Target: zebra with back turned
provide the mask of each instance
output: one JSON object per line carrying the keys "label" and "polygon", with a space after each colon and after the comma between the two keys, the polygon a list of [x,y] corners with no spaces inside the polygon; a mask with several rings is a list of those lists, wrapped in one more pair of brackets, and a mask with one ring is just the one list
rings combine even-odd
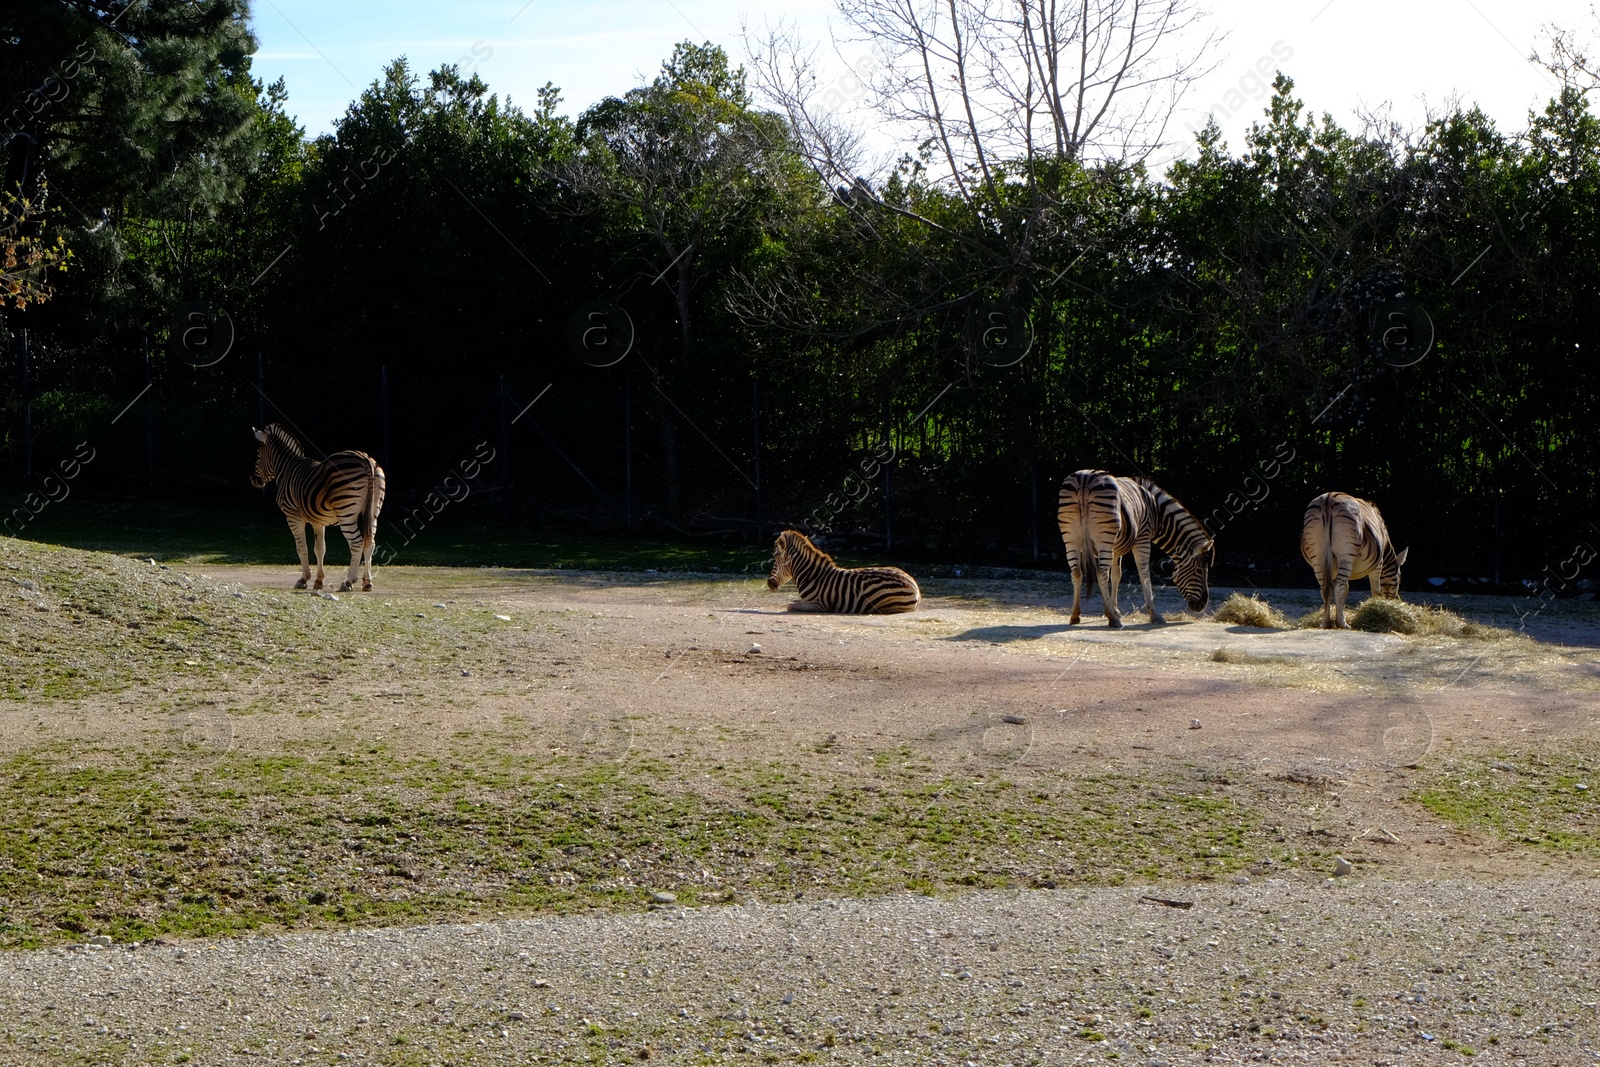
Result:
{"label": "zebra with back turned", "polygon": [[320,590],[324,582],[325,528],[338,524],[351,548],[352,555],[346,580],[339,586],[340,592],[353,589],[359,570],[363,591],[371,591],[371,564],[376,542],[376,526],[386,490],[385,472],[370,455],[357,451],[338,452],[321,461],[310,459],[298,440],[275,422],[263,430],[254,430],[259,450],[250,483],[259,489],[276,480],[276,499],[294,536],[303,571],[295,589],[305,589],[311,576],[305,531],[308,524],[314,529],[317,566],[314,588]]}
{"label": "zebra with back turned", "polygon": [[1303,520],[1300,552],[1315,572],[1323,600],[1323,628],[1330,626],[1330,608],[1335,609],[1337,628],[1349,629],[1344,610],[1351,580],[1369,576],[1373,595],[1398,600],[1401,568],[1409,549],[1396,552],[1378,508],[1370,502],[1338,491],[1317,496],[1309,505]]}
{"label": "zebra with back turned", "polygon": [[775,539],[773,561],[767,584],[775,592],[792,577],[802,599],[789,604],[789,610],[861,614],[872,613],[900,613],[914,610],[920,601],[920,590],[914,579],[902,569],[886,566],[848,569],[839,567],[831,557],[798,531],[786,530]]}
{"label": "zebra with back turned", "polygon": [[1154,605],[1150,568],[1151,546],[1166,552],[1176,562],[1174,581],[1191,612],[1203,612],[1209,600],[1208,575],[1215,553],[1215,544],[1200,521],[1178,501],[1148,479],[1119,477],[1102,470],[1079,470],[1064,479],[1058,502],[1058,521],[1074,586],[1074,598],[1070,623],[1079,624],[1083,572],[1093,564],[1109,627],[1122,627],[1117,597],[1121,574],[1121,556],[1133,553],[1145,596],[1144,609],[1155,624],[1166,622]]}

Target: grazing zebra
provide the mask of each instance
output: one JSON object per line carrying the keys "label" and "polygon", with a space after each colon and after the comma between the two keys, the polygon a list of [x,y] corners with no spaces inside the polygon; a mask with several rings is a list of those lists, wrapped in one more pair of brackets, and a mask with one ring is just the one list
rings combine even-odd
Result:
{"label": "grazing zebra", "polygon": [[1166,621],[1154,606],[1150,569],[1151,545],[1164,550],[1176,562],[1174,581],[1192,612],[1204,611],[1209,599],[1208,574],[1215,555],[1214,542],[1199,520],[1178,501],[1147,479],[1118,477],[1100,470],[1080,470],[1066,477],[1059,495],[1058,520],[1075,591],[1070,623],[1079,624],[1084,567],[1093,562],[1104,607],[1111,628],[1121,628],[1121,614],[1117,602],[1122,556],[1131,552],[1138,568],[1145,599],[1144,609],[1156,625]]}
{"label": "grazing zebra", "polygon": [[789,610],[860,614],[909,612],[920,602],[920,590],[914,579],[905,571],[892,566],[843,569],[799,531],[786,530],[777,537],[774,546],[774,558],[767,584],[771,590],[777,590],[792,577],[802,599],[789,604]]}
{"label": "grazing zebra", "polygon": [[321,462],[307,458],[303,446],[287,431],[275,423],[253,433],[260,444],[250,483],[260,489],[276,479],[278,485],[276,499],[294,535],[303,573],[294,588],[305,589],[310,577],[305,525],[314,528],[317,569],[313,590],[323,588],[326,526],[338,524],[351,548],[352,555],[346,580],[339,587],[342,592],[353,588],[360,570],[363,591],[371,591],[371,563],[375,549],[377,520],[385,497],[386,480],[382,468],[370,456],[358,451],[337,452]]}
{"label": "grazing zebra", "polygon": [[1330,625],[1330,605],[1336,609],[1336,628],[1349,629],[1344,610],[1351,580],[1370,577],[1373,595],[1397,600],[1401,569],[1409,549],[1396,552],[1378,508],[1370,502],[1337,491],[1316,496],[1305,513],[1301,539],[1301,554],[1314,570],[1322,593],[1324,629]]}

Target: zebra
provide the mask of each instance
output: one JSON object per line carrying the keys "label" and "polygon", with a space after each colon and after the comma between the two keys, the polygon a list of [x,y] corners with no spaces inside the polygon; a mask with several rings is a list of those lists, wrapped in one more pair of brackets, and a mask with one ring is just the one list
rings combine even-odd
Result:
{"label": "zebra", "polygon": [[[1369,576],[1373,595],[1398,600],[1401,567],[1407,558],[1408,549],[1396,552],[1378,508],[1370,502],[1341,492],[1327,492],[1313,499],[1304,516],[1300,546],[1303,558],[1310,564],[1317,578],[1323,600],[1323,627],[1351,628],[1345,618],[1345,605],[1351,580]],[[1330,619],[1330,607],[1337,619]]]}
{"label": "zebra", "polygon": [[900,568],[886,566],[844,569],[799,531],[789,529],[779,534],[774,543],[774,558],[767,582],[769,589],[776,591],[792,577],[802,599],[791,603],[789,610],[865,614],[886,614],[913,611],[920,601],[920,589],[912,576]]}
{"label": "zebra", "polygon": [[339,586],[340,591],[351,591],[360,572],[363,591],[371,591],[371,564],[375,548],[377,520],[385,497],[386,481],[384,471],[370,455],[357,451],[338,452],[321,461],[309,459],[299,441],[275,422],[263,430],[252,431],[259,443],[251,484],[259,489],[276,480],[278,484],[276,498],[296,541],[303,573],[294,588],[305,589],[311,576],[305,533],[307,523],[314,529],[317,570],[313,589],[320,590],[324,582],[325,527],[337,524],[350,544],[352,555],[346,580]]}
{"label": "zebra", "polygon": [[1080,470],[1065,478],[1058,499],[1058,521],[1075,590],[1070,624],[1079,624],[1084,567],[1093,561],[1106,616],[1112,629],[1123,626],[1116,597],[1121,575],[1121,556],[1132,552],[1146,597],[1144,608],[1155,625],[1167,621],[1155,608],[1150,573],[1151,545],[1164,550],[1176,562],[1174,581],[1190,610],[1199,614],[1209,602],[1208,575],[1215,556],[1215,543],[1199,520],[1178,501],[1148,479],[1119,477],[1100,470]]}

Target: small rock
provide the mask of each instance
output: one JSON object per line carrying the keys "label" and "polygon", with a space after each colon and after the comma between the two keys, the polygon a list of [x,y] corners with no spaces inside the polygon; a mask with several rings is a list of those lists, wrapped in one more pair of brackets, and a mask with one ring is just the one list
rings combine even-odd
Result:
{"label": "small rock", "polygon": [[1192,719],[1188,729],[1197,730],[1203,728],[1199,719]]}
{"label": "small rock", "polygon": [[510,1011],[508,1014],[508,1018],[513,1021],[523,1021],[527,1019],[526,1013],[519,1011]]}
{"label": "small rock", "polygon": [[1000,722],[1015,725],[1022,725],[1026,724],[1026,719],[1020,715],[1003,715]]}
{"label": "small rock", "polygon": [[496,614],[494,617],[495,619],[508,622],[512,621],[511,616]]}
{"label": "small rock", "polygon": [[753,643],[747,650],[747,655],[754,654],[758,654],[762,653],[762,646],[758,643]]}
{"label": "small rock", "polygon": [[1176,949],[1170,946],[1164,945],[1159,945],[1155,946],[1155,953],[1167,959],[1173,959],[1176,955]]}
{"label": "small rock", "polygon": [[245,594],[241,591],[235,591],[231,594],[234,598],[241,599],[245,599]]}
{"label": "small rock", "polygon": [[1247,885],[1250,881],[1249,877],[1244,875],[1236,875],[1232,880],[1235,885]]}
{"label": "small rock", "polygon": [[112,947],[113,941],[111,937],[103,935],[97,935],[88,939],[88,944],[104,948]]}
{"label": "small rock", "polygon": [[1582,792],[1586,792],[1589,790],[1589,786],[1585,783],[1579,783],[1574,786],[1576,791]]}
{"label": "small rock", "polygon": [[1351,862],[1341,856],[1337,858],[1334,867],[1334,876],[1339,877],[1351,874],[1354,868]]}
{"label": "small rock", "polygon": [[650,898],[652,902],[660,904],[670,904],[678,902],[675,894],[667,891],[657,891],[650,894]]}
{"label": "small rock", "polygon": [[533,985],[534,988],[549,988],[550,984],[549,981],[541,978],[534,980]]}
{"label": "small rock", "polygon": [[442,603],[436,603],[432,605],[435,609],[441,609],[441,610],[446,608],[446,604]]}
{"label": "small rock", "polygon": [[415,613],[415,617],[420,618],[427,618],[426,614],[421,612]]}
{"label": "small rock", "polygon": [[465,669],[461,669],[460,674],[464,677],[470,677],[471,675],[470,670]]}
{"label": "small rock", "polygon": [[317,594],[323,599],[331,601],[338,601],[340,598],[335,594],[324,591]]}

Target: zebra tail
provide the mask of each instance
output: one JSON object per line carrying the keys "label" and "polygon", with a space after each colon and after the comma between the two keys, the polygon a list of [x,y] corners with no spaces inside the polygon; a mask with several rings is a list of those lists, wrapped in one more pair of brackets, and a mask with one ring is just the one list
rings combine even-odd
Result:
{"label": "zebra tail", "polygon": [[376,525],[376,498],[378,482],[378,466],[375,460],[368,456],[367,461],[368,481],[364,506],[358,518],[358,524],[362,537],[364,553],[371,550],[375,543]]}

